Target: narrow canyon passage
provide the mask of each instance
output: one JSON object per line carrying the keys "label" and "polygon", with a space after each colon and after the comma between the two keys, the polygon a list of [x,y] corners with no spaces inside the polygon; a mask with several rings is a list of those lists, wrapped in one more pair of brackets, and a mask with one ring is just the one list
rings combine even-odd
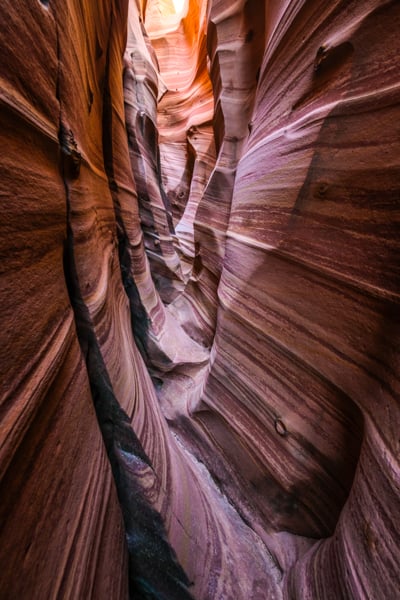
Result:
{"label": "narrow canyon passage", "polygon": [[3,0],[0,18],[1,222],[0,333],[0,599],[317,600],[387,600],[400,596],[399,244],[400,200],[400,6],[397,0],[235,0],[31,0]]}

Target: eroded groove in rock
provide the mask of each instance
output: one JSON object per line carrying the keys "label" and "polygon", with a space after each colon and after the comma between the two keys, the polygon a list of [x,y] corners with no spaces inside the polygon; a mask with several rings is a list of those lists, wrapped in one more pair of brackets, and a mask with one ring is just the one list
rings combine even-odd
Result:
{"label": "eroded groove in rock", "polygon": [[247,136],[257,81],[257,72],[261,62],[264,46],[265,2],[242,2],[235,3],[227,7],[220,2],[210,2],[207,29],[207,43],[210,60],[210,72],[215,100],[214,120],[213,124],[218,154],[215,167],[208,180],[196,213],[194,225],[197,255],[192,276],[183,296],[179,297],[170,308],[176,317],[184,322],[187,331],[196,339],[210,347],[215,333],[217,298],[217,291],[225,250],[226,231],[229,219],[230,207],[237,162],[240,157],[242,145]]}
{"label": "eroded groove in rock", "polygon": [[[193,598],[188,590],[190,582],[177,560],[174,552],[169,544],[161,516],[150,504],[146,497],[146,489],[157,478],[150,461],[132,428],[130,418],[121,408],[115,396],[104,362],[88,311],[82,300],[75,266],[72,228],[68,222],[68,234],[64,262],[65,274],[70,296],[71,303],[74,309],[78,337],[86,363],[90,386],[97,417],[111,466],[124,520],[129,559],[129,598],[168,598],[180,600]],[[66,188],[68,193],[68,182]]]}
{"label": "eroded groove in rock", "polygon": [[[166,90],[158,106],[157,117],[160,147],[162,183],[171,204],[175,227],[175,246],[181,259],[182,271],[186,287],[181,286],[180,294],[169,298],[169,311],[191,336],[203,344],[203,335],[193,335],[195,323],[198,319],[198,313],[182,296],[182,292],[192,286],[196,276],[196,250],[194,242],[194,221],[201,198],[215,162],[215,148],[211,124],[213,113],[213,102],[211,84],[207,67],[206,40],[206,3],[194,0],[183,3],[183,14],[176,14],[172,4],[161,4],[156,1],[147,3],[145,22],[152,44],[157,54],[160,71]],[[156,265],[155,277],[159,270]]]}
{"label": "eroded groove in rock", "polygon": [[[67,239],[64,266],[79,339],[86,362],[90,385],[97,416],[111,465],[124,518],[129,558],[129,579],[130,597],[178,598],[191,598],[187,588],[190,582],[176,560],[175,554],[168,542],[161,517],[145,497],[149,487],[159,487],[152,466],[132,428],[130,419],[116,398],[104,358],[101,351],[102,342],[95,324],[101,317],[89,297],[82,292],[82,265],[77,264],[76,258],[80,240],[77,219],[76,189],[80,172],[76,165],[81,155],[72,133],[62,122],[68,119],[69,108],[64,101],[67,96],[65,79],[61,79],[58,93],[61,104],[60,144],[63,158],[62,168],[67,198]],[[103,47],[104,57],[102,130],[104,165],[112,197],[118,203],[118,185],[113,168],[114,160],[113,153],[114,123],[115,115],[112,108],[112,96],[113,90],[110,75],[113,63],[112,53],[119,50],[119,91],[122,91],[121,43],[113,34],[122,30],[114,24],[119,18],[123,24],[123,17],[112,6],[109,18],[109,34]],[[61,39],[60,64],[67,64]]]}
{"label": "eroded groove in rock", "polygon": [[[161,235],[160,230],[168,230],[165,209],[161,196],[165,194],[159,180],[159,170],[156,150],[158,146],[158,133],[156,127],[156,100],[163,85],[159,80],[156,61],[149,46],[149,41],[143,28],[140,24],[140,15],[137,8],[131,3],[128,24],[128,40],[124,60],[124,87],[125,111],[131,167],[139,199],[118,196],[115,200],[116,217],[119,224],[120,240],[119,247],[124,284],[131,302],[132,319],[137,333],[143,329],[140,341],[150,373],[157,381],[161,376],[164,381],[164,392],[161,401],[166,415],[187,414],[194,410],[208,366],[209,352],[189,337],[174,317],[165,307],[161,300],[162,291],[158,292],[160,282],[166,275],[165,260],[171,249],[179,265],[179,258],[171,244],[172,239],[168,232]],[[171,379],[189,382],[195,391],[191,394],[169,396],[165,392]],[[137,324],[138,304],[144,317],[141,324]],[[149,242],[149,218],[155,227]],[[143,233],[140,227],[137,212],[138,203]],[[145,207],[142,200],[146,194],[148,199]],[[155,260],[159,268],[154,269]],[[120,169],[120,163],[115,166]]]}

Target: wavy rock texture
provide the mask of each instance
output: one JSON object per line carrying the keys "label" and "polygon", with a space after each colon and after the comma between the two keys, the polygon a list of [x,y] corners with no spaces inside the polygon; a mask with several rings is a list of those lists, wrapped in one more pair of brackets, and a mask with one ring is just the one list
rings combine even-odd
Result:
{"label": "wavy rock texture", "polygon": [[[80,351],[64,273],[63,255],[69,209],[66,199],[68,185],[61,175],[58,164],[64,154],[71,177],[76,175],[81,163],[82,185],[76,193],[77,218],[85,212],[83,197],[99,197],[109,187],[102,176],[101,133],[101,95],[94,86],[98,80],[94,72],[86,73],[86,35],[78,36],[76,29],[81,15],[77,4],[72,15],[56,15],[43,3],[5,2],[2,7],[1,28],[1,129],[2,133],[1,184],[2,209],[1,262],[1,504],[0,585],[2,598],[106,597],[123,599],[128,593],[127,554],[122,517],[112,476],[92,403],[88,377]],[[82,136],[80,154],[75,151],[72,134],[65,133],[63,151],[58,138],[63,111],[59,99],[62,94],[69,109],[70,127]],[[85,283],[87,292],[96,295],[96,288],[100,282],[99,271],[87,269]],[[111,250],[112,232],[103,226],[103,245]],[[88,202],[86,230],[94,223],[95,212]],[[82,230],[81,241],[95,250],[95,241]],[[110,32],[105,28],[99,35],[99,43],[107,45]],[[75,75],[74,89],[64,78]],[[104,72],[105,56],[98,66],[99,72]],[[78,68],[77,48],[85,79]],[[57,24],[64,17],[64,35]],[[123,44],[123,35],[117,32],[119,44]],[[60,51],[66,67],[61,68]]]}
{"label": "wavy rock texture", "polygon": [[[56,6],[37,4],[27,13],[23,3],[6,4],[2,24],[5,43],[2,55],[2,123],[7,152],[2,163],[2,195],[5,199],[2,244],[2,448],[1,593],[3,598],[36,597],[117,598],[134,597],[176,598],[230,596],[239,587],[241,596],[248,597],[254,589],[277,588],[274,565],[255,534],[245,526],[203,468],[171,434],[161,413],[152,383],[134,341],[153,337],[151,360],[161,371],[187,359],[197,350],[203,363],[209,354],[189,338],[165,313],[150,276],[139,219],[139,209],[126,134],[123,92],[123,63],[127,74],[130,65],[124,57],[128,3],[102,3],[93,8],[72,2]],[[129,19],[138,39],[129,30],[129,42],[144,48],[132,4]],[[242,563],[247,570],[238,587],[235,574]],[[176,347],[162,347],[164,329]],[[29,66],[25,63],[29,41],[35,40]],[[186,572],[177,564],[174,549]]]}
{"label": "wavy rock texture", "polygon": [[95,3],[5,0],[1,8],[0,112],[3,152],[0,158],[1,220],[1,297],[0,596],[8,600],[19,598],[143,598],[218,600],[396,598],[400,587],[398,568],[400,540],[399,423],[399,199],[400,195],[399,44],[400,8],[396,0],[244,2],[186,0],[178,14],[171,0],[102,0]]}
{"label": "wavy rock texture", "polygon": [[[289,598],[381,598],[396,595],[400,583],[395,568],[399,542],[399,496],[397,419],[398,415],[398,331],[399,133],[397,123],[399,88],[396,34],[400,12],[396,2],[336,3],[326,8],[315,2],[268,3],[264,16],[264,5],[213,2],[209,10],[208,44],[215,101],[217,160],[198,208],[194,225],[197,254],[192,277],[184,292],[169,307],[193,337],[211,346],[211,369],[191,419],[176,419],[175,426],[188,444],[205,461],[215,479],[248,523],[256,530],[284,571],[283,594]],[[169,382],[167,394],[172,397],[175,391]]]}

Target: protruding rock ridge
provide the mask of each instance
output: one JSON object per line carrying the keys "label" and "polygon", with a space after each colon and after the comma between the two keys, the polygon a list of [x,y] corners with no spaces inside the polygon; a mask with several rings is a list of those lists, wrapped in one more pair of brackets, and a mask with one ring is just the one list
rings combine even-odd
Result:
{"label": "protruding rock ridge", "polygon": [[165,92],[165,87],[158,73],[158,66],[142,23],[139,21],[137,9],[131,3],[128,27],[128,40],[125,58],[125,75],[124,80],[125,90],[126,114],[132,167],[138,195],[141,224],[148,257],[154,276],[159,272],[158,281],[169,282],[167,294],[174,294],[174,285],[182,285],[182,276],[180,262],[173,245],[173,227],[170,209],[161,182],[156,111],[158,98]]}
{"label": "protruding rock ridge", "polygon": [[[176,318],[180,320],[189,334],[207,346],[211,347],[215,331],[217,302],[217,290],[225,249],[225,237],[229,219],[230,205],[237,162],[240,156],[242,144],[247,137],[257,79],[257,71],[261,62],[264,45],[264,2],[252,3],[239,2],[232,5],[228,9],[217,3],[210,3],[208,12],[207,39],[208,61],[215,102],[213,125],[217,149],[217,158],[215,166],[204,185],[204,191],[195,213],[190,206],[191,213],[195,218],[194,227],[196,246],[196,256],[192,275],[183,295],[176,299],[169,308]],[[196,142],[202,132],[195,130],[192,137]],[[174,111],[169,110],[165,118],[170,118]]]}
{"label": "protruding rock ridge", "polygon": [[[169,302],[168,311],[192,338],[207,348],[211,347],[215,330],[217,301],[217,290],[225,248],[225,235],[229,219],[230,203],[236,166],[244,139],[248,136],[248,128],[264,43],[264,5],[259,3],[251,8],[243,3],[232,7],[222,19],[219,15],[217,6],[206,11],[206,4],[192,0],[187,3],[182,18],[173,19],[172,14],[163,15],[163,5],[155,2],[147,5],[146,25],[156,52],[161,74],[167,90],[158,106],[158,125],[162,179],[162,185],[171,203],[175,227],[175,246],[181,259],[182,273],[186,285],[178,296],[167,294],[168,286],[162,265],[152,262],[152,274],[158,285],[163,299]],[[190,413],[198,409],[210,365],[189,370],[180,368],[163,380],[163,386],[158,395],[169,418],[184,413],[177,405],[176,397],[188,398],[185,404]],[[214,166],[215,145],[213,132],[217,132],[218,158]],[[213,79],[216,110],[212,98],[209,70]],[[208,29],[208,49],[211,60],[207,57],[206,34]],[[151,258],[155,248],[149,247],[148,253]],[[164,23],[166,15],[169,23],[167,29]],[[224,43],[218,44],[218,35]]]}
{"label": "protruding rock ridge", "polygon": [[[125,56],[124,78],[125,110],[130,158],[139,201],[140,225],[130,206],[116,208],[120,234],[119,252],[125,288],[130,299],[133,328],[151,373],[156,378],[178,369],[180,376],[197,369],[204,369],[209,357],[207,350],[191,339],[164,307],[157,289],[163,294],[163,281],[172,281],[171,276],[183,286],[183,277],[178,256],[173,245],[173,225],[168,211],[167,200],[162,186],[159,168],[158,137],[156,112],[159,89],[163,90],[154,59],[149,51],[146,33],[140,24],[137,9],[131,3],[128,25],[128,41]],[[187,414],[189,410],[186,398],[174,402],[173,414]],[[152,273],[157,286],[153,284]]]}
{"label": "protruding rock ridge", "polygon": [[[186,284],[192,273],[195,251],[193,235],[193,224],[198,204],[215,161],[215,152],[211,124],[213,116],[213,104],[212,89],[207,66],[206,37],[206,3],[195,0],[187,0],[183,3],[181,15],[176,13],[171,6],[155,1],[148,3],[146,13],[146,27],[156,52],[162,78],[166,86],[166,91],[157,108],[157,121],[161,164],[160,169],[162,185],[167,197],[172,217],[175,235],[174,240],[176,249],[181,259],[182,275]],[[164,301],[171,302],[177,295],[167,295],[166,281],[159,286]],[[156,268],[153,277],[158,277]],[[181,284],[179,291],[184,289]]]}

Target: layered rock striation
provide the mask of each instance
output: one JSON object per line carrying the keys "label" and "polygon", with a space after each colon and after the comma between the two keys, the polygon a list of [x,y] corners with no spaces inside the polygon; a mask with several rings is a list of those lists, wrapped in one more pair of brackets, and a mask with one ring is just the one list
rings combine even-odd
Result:
{"label": "layered rock striation", "polygon": [[400,217],[399,44],[400,8],[396,0],[247,2],[185,0],[180,6],[171,0],[100,0],[96,3],[4,0],[1,21],[0,113],[3,150],[0,160],[1,217],[1,297],[0,596],[6,600],[18,598],[139,598],[219,600],[396,598],[399,590],[400,493],[399,442],[399,223]]}

